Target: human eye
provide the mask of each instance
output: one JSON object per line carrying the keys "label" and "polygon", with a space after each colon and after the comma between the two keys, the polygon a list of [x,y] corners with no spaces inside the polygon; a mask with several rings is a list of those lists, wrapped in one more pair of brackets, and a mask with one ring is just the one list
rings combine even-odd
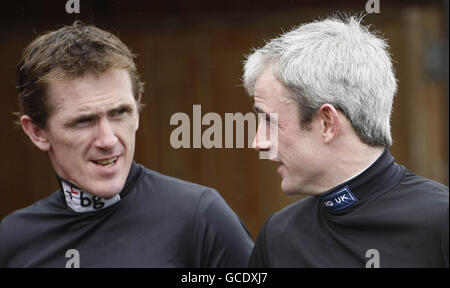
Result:
{"label": "human eye", "polygon": [[258,107],[256,106],[254,106],[252,107],[255,114],[257,114],[258,118],[265,121],[265,123],[269,124],[271,122],[271,118],[269,113],[267,113]]}
{"label": "human eye", "polygon": [[272,119],[268,113],[262,112],[263,113],[258,113],[258,116],[261,122],[262,123],[263,123],[268,126],[271,123]]}
{"label": "human eye", "polygon": [[73,121],[73,125],[71,126],[77,127],[81,127],[88,126],[94,123],[95,121],[95,117],[93,116],[83,116],[78,118]]}
{"label": "human eye", "polygon": [[110,117],[117,118],[121,118],[127,115],[127,114],[131,114],[132,110],[130,107],[126,106],[123,106],[113,110],[109,113]]}

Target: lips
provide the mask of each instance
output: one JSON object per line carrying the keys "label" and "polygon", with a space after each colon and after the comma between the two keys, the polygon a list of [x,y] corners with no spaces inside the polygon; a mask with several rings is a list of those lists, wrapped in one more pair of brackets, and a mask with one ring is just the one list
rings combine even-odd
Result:
{"label": "lips", "polygon": [[107,158],[96,160],[92,160],[96,165],[100,165],[106,167],[110,167],[114,165],[117,160],[118,160],[119,156],[115,156],[113,157]]}
{"label": "lips", "polygon": [[278,162],[278,164],[281,164],[277,167],[277,171],[281,176],[282,172],[283,168],[284,170],[284,164],[282,162]]}

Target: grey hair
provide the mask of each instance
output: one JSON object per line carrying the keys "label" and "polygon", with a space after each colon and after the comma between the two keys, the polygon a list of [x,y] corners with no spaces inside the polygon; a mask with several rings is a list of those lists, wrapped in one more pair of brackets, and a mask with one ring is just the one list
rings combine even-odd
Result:
{"label": "grey hair", "polygon": [[392,139],[390,129],[390,120],[394,95],[396,94],[397,86],[387,42],[374,32],[369,31],[369,27],[361,26],[361,18],[353,16],[343,20],[334,17],[302,25],[269,42],[263,47],[252,52],[244,62],[244,73],[243,78],[244,86],[250,96],[253,96],[255,82],[258,78],[268,67],[272,65],[274,75],[285,87],[291,91],[299,107],[302,128],[308,127],[314,116],[323,104],[329,103],[345,115],[363,142],[371,146],[381,146],[388,147],[392,145]]}

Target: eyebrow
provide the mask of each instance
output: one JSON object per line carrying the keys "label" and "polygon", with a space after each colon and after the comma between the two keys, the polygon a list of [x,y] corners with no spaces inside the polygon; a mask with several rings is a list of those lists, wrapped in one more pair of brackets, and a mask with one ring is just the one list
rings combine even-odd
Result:
{"label": "eyebrow", "polygon": [[265,116],[265,120],[267,121],[271,121],[271,119],[270,114],[266,112],[262,109],[259,107],[255,105],[253,105],[253,111],[254,109],[255,113],[260,114],[264,114]]}
{"label": "eyebrow", "polygon": [[[100,116],[96,113],[85,113],[84,115],[82,111],[81,113],[73,118],[68,120],[64,124],[65,127],[69,127],[73,126],[82,121],[87,120],[97,120]],[[129,113],[133,110],[132,106],[128,104],[121,104],[118,106],[110,109],[105,113],[108,115],[114,114],[116,112],[122,110],[124,110]]]}
{"label": "eyebrow", "polygon": [[84,114],[78,115],[77,116],[66,121],[64,124],[65,127],[71,127],[85,120],[94,120],[98,119],[98,115],[93,113],[88,113]]}
{"label": "eyebrow", "polygon": [[133,111],[133,107],[131,105],[127,104],[122,104],[118,106],[107,111],[108,116],[109,115],[112,114],[121,110],[126,110],[124,111],[129,112]]}
{"label": "eyebrow", "polygon": [[265,113],[268,114],[262,110],[262,109],[255,105],[253,105],[253,110],[257,113]]}

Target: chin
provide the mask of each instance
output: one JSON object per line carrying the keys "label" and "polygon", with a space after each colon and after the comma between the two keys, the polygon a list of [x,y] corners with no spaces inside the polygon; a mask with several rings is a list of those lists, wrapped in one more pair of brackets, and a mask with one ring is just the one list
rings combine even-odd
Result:
{"label": "chin", "polygon": [[299,190],[291,186],[286,183],[284,183],[284,179],[281,184],[281,190],[282,190],[284,194],[290,195],[301,194]]}
{"label": "chin", "polygon": [[289,189],[285,189],[281,188],[284,194],[289,195],[294,195],[303,194],[300,191],[296,190]]}
{"label": "chin", "polygon": [[281,189],[285,195],[310,195],[313,193],[308,193],[307,189],[304,189],[303,185],[300,184],[302,183],[292,183],[288,181],[286,180],[288,179],[283,179],[281,183]]}

